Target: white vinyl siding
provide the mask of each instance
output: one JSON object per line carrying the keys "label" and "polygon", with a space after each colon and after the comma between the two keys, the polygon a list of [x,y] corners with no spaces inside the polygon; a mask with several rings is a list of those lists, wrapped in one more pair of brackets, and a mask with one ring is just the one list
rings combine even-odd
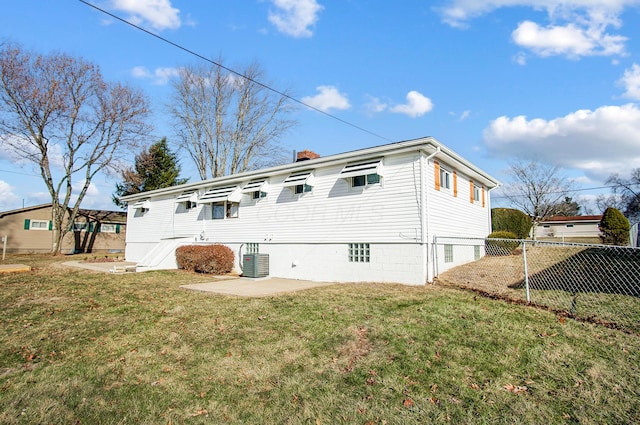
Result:
{"label": "white vinyl siding", "polygon": [[[430,204],[428,221],[430,234],[437,236],[451,236],[486,237],[490,232],[489,205],[483,205],[469,201],[475,196],[471,191],[477,184],[471,185],[468,181],[473,180],[451,165],[441,162],[439,168],[449,170],[453,178],[455,172],[456,181],[460,182],[456,185],[457,196],[452,196],[448,191],[438,190],[429,191],[428,200]],[[428,188],[434,188],[436,183],[431,180],[435,178],[434,170],[438,167],[432,162],[429,166],[431,170],[426,173],[427,182],[425,182]],[[485,204],[487,198],[485,194]]]}
{"label": "white vinyl siding", "polygon": [[385,184],[372,186],[364,191],[352,192],[349,180],[338,177],[344,165],[319,168],[313,172],[313,191],[300,196],[282,183],[290,177],[290,172],[269,177],[269,196],[256,201],[249,195],[242,196],[238,206],[239,218],[234,220],[212,220],[212,204],[199,202],[196,214],[180,214],[176,202],[176,194],[152,199],[152,207],[143,215],[130,207],[129,211],[131,223],[136,224],[129,229],[127,237],[129,242],[167,239],[180,236],[199,236],[203,231],[206,238],[229,242],[260,241],[270,238],[275,242],[303,242],[314,243],[337,242],[349,243],[355,239],[377,242],[407,243],[406,234],[413,238],[420,225],[419,208],[416,202],[416,191],[420,190],[417,155],[413,154],[385,158]]}

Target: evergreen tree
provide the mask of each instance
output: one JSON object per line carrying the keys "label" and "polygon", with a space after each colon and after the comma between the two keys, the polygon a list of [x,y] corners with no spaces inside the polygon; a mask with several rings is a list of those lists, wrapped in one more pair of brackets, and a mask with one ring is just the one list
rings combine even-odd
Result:
{"label": "evergreen tree", "polygon": [[113,196],[114,203],[122,208],[126,208],[126,203],[121,202],[119,198],[123,196],[164,188],[186,183],[189,179],[184,179],[178,178],[181,170],[176,154],[170,151],[167,144],[166,138],[164,138],[143,151],[135,157],[135,163],[133,167],[127,167],[121,171],[122,182],[116,184],[116,190]]}
{"label": "evergreen tree", "polygon": [[491,212],[492,226],[492,232],[510,232],[514,234],[517,239],[525,239],[529,237],[531,226],[531,218],[521,211],[509,208],[493,208]]}
{"label": "evergreen tree", "polygon": [[629,243],[629,238],[630,224],[626,217],[616,208],[607,208],[604,213],[602,218],[599,224],[599,228],[601,232],[601,237],[602,243],[607,244],[623,246],[627,246]]}
{"label": "evergreen tree", "polygon": [[578,216],[582,214],[580,214],[581,206],[575,201],[570,197],[566,196],[564,200],[556,205],[557,211],[556,216],[563,216],[567,217],[574,216]]}

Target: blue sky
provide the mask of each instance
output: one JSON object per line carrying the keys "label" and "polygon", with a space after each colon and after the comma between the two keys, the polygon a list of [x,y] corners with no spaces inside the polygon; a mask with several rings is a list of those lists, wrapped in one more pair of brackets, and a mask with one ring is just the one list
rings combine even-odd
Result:
{"label": "blue sky", "polygon": [[[262,65],[273,88],[292,90],[294,97],[354,126],[300,106],[294,116],[300,124],[281,141],[289,151],[309,149],[325,155],[431,135],[503,182],[510,159],[517,156],[558,165],[583,189],[598,187],[614,172],[625,175],[640,163],[640,0],[438,0],[432,1],[404,0],[400,2],[359,0],[92,0],[93,4],[206,57],[223,57],[230,68],[256,61]],[[171,143],[173,135],[165,105],[171,92],[168,81],[179,67],[198,63],[202,60],[116,20],[76,0],[5,0],[0,15],[0,39],[20,43],[23,47],[42,53],[58,51],[81,57],[100,66],[106,80],[125,82],[144,91],[151,101],[155,131],[150,143],[166,136]],[[50,198],[43,183],[30,165],[17,163],[0,146],[0,211],[47,202]],[[110,200],[118,177],[106,176],[95,180],[82,207],[116,209]],[[197,181],[197,174],[187,157],[181,159],[183,175]],[[591,199],[599,192],[585,189],[574,196]]]}

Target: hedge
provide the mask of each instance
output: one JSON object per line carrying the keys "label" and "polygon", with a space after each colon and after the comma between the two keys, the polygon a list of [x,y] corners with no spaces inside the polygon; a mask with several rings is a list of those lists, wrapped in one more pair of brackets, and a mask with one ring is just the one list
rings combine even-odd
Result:
{"label": "hedge", "polygon": [[520,210],[508,208],[493,208],[491,211],[492,229],[494,232],[503,231],[513,232],[518,239],[524,239],[528,237],[532,226],[532,222],[530,217]]}
{"label": "hedge", "polygon": [[234,266],[234,253],[230,248],[224,245],[216,244],[212,245],[187,245],[176,248],[176,261],[179,268],[194,272],[221,275],[231,272]]}

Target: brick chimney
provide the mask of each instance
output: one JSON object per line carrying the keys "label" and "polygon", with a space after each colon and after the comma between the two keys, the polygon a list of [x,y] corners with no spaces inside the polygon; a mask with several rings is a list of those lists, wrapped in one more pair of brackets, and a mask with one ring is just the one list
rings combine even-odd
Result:
{"label": "brick chimney", "polygon": [[321,156],[320,155],[312,151],[308,150],[304,150],[297,153],[297,157],[296,162],[298,162],[313,159],[318,158]]}

